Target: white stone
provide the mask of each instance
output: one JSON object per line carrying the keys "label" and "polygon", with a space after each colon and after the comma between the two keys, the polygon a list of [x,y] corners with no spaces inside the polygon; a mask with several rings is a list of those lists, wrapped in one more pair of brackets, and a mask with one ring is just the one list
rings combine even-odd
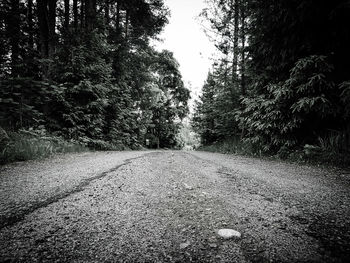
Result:
{"label": "white stone", "polygon": [[193,187],[185,183],[183,183],[183,184],[185,188],[185,189],[189,190],[193,190]]}
{"label": "white stone", "polygon": [[190,247],[190,242],[188,241],[185,242],[180,244],[180,249],[184,249],[188,247],[189,245]]}
{"label": "white stone", "polygon": [[221,237],[225,239],[236,238],[241,238],[241,233],[235,230],[231,229],[222,229],[218,230],[218,235]]}

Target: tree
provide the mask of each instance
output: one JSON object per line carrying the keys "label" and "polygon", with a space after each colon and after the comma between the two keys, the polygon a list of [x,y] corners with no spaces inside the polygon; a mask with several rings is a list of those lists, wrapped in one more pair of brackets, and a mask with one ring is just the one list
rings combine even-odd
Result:
{"label": "tree", "polygon": [[20,49],[19,51],[20,35],[20,15],[19,4],[19,0],[13,0],[15,1],[11,1],[11,12],[9,20],[9,26],[8,24],[10,38],[11,52],[11,72],[13,77],[17,77],[19,73],[18,68],[20,63],[19,58]]}
{"label": "tree", "polygon": [[143,104],[143,109],[149,111],[151,115],[151,120],[148,130],[147,128],[148,135],[153,135],[153,139],[157,143],[157,148],[162,147],[172,147],[176,146],[176,136],[180,127],[179,123],[188,114],[188,107],[187,102],[190,97],[190,93],[188,89],[184,87],[179,70],[179,65],[171,52],[166,50],[155,54],[157,57],[156,63],[151,64],[152,71],[156,73],[153,77],[151,87],[150,99],[147,104]]}
{"label": "tree", "polygon": [[[194,121],[204,142],[209,143],[215,140],[224,140],[237,134],[240,129],[244,140],[258,152],[276,153],[281,151],[300,149],[306,144],[316,144],[330,136],[330,130],[336,130],[340,138],[348,137],[348,127],[344,123],[344,116],[348,116],[343,96],[347,97],[348,76],[344,72],[349,70],[350,52],[344,46],[350,44],[349,28],[345,25],[349,22],[344,13],[350,9],[346,1],[327,1],[317,2],[305,0],[285,1],[270,0],[266,1],[247,0],[231,1],[208,0],[208,7],[203,10],[204,23],[209,24],[209,31],[216,36],[216,45],[223,55],[215,60],[213,74],[209,77],[214,78],[210,93],[206,83],[203,89],[203,97],[198,106]],[[232,102],[227,101],[229,86],[234,87],[231,94]],[[231,69],[231,84],[227,79],[229,66]],[[216,135],[208,141],[208,131]],[[214,102],[205,99],[209,93]],[[224,125],[228,118],[230,125]],[[240,80],[235,79],[235,71]],[[229,109],[229,113],[225,113],[225,109]],[[349,143],[344,139],[344,145]]]}
{"label": "tree", "polygon": [[70,17],[70,1],[68,0],[64,0],[64,24],[65,30],[68,30],[69,29]]}
{"label": "tree", "polygon": [[78,14],[78,0],[73,0],[73,23],[74,31],[76,32],[78,29],[78,19],[79,21]]}
{"label": "tree", "polygon": [[54,1],[42,0],[24,2],[19,0],[1,2],[0,9],[1,15],[0,19],[1,45],[0,50],[1,76],[0,89],[0,122],[3,127],[16,131],[23,128],[44,127],[47,131],[98,149],[136,148],[143,144],[148,131],[155,127],[160,138],[160,146],[172,146],[176,144],[174,135],[178,128],[178,121],[186,115],[189,92],[183,85],[177,63],[170,52],[157,52],[150,47],[150,39],[155,38],[167,22],[168,11],[162,0],[74,0]]}

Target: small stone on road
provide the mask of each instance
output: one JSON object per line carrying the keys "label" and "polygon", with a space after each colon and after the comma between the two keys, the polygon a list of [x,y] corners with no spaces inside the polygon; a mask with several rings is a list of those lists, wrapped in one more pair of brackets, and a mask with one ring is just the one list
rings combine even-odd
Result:
{"label": "small stone on road", "polygon": [[185,242],[180,244],[180,249],[184,249],[188,247],[189,245],[190,247],[190,242],[188,241]]}
{"label": "small stone on road", "polygon": [[193,190],[193,187],[185,183],[183,183],[184,186],[186,190]]}
{"label": "small stone on road", "polygon": [[241,238],[241,233],[235,230],[231,229],[221,229],[218,231],[218,235],[223,238],[225,239],[236,238]]}

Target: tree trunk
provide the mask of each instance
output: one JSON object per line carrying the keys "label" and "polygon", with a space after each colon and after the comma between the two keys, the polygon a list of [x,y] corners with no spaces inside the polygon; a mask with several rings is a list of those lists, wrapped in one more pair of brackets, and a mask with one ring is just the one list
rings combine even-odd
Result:
{"label": "tree trunk", "polygon": [[118,38],[119,38],[120,30],[120,2],[121,1],[117,0],[117,4],[116,17],[116,29]]}
{"label": "tree trunk", "polygon": [[[38,17],[40,36],[40,49],[42,58],[50,58],[55,51],[55,42],[56,14],[56,10],[57,0],[38,0],[37,3]],[[49,64],[43,64],[43,74],[45,79],[49,78],[50,73],[50,69]]]}
{"label": "tree trunk", "polygon": [[64,0],[64,26],[66,31],[68,31],[69,27],[70,13],[70,1],[68,0]]}
{"label": "tree trunk", "polygon": [[11,3],[11,16],[9,22],[10,43],[11,47],[11,74],[15,77],[17,77],[19,73],[19,53],[20,31],[20,17],[19,4],[19,0],[12,0]]}
{"label": "tree trunk", "polygon": [[233,49],[233,58],[232,73],[233,81],[236,81],[237,72],[238,58],[238,46],[239,28],[239,9],[238,0],[234,0],[234,30]]}
{"label": "tree trunk", "polygon": [[48,22],[47,17],[48,19],[47,6],[48,0],[37,0],[37,13],[39,26],[40,38],[40,51],[41,55],[44,59],[48,57],[49,49],[48,43],[49,35],[49,31]]}
{"label": "tree trunk", "polygon": [[241,58],[241,92],[243,96],[246,95],[245,78],[245,62],[246,64],[245,57],[245,43],[246,39],[245,30],[245,8],[244,3],[242,3],[241,8],[241,39],[242,43]]}
{"label": "tree trunk", "polygon": [[[48,56],[51,60],[52,59],[54,54],[56,51],[56,31],[55,33],[56,27],[56,14],[57,0],[49,0],[48,3],[48,12],[49,32],[49,49]],[[47,78],[50,79],[51,71],[51,62],[48,62],[48,71]]]}
{"label": "tree trunk", "polygon": [[33,0],[28,0],[28,9],[27,13],[28,29],[29,38],[28,41],[28,45],[30,50],[33,50],[34,46],[34,42],[33,21]]}
{"label": "tree trunk", "polygon": [[108,28],[110,21],[110,7],[109,0],[105,0],[105,22]]}
{"label": "tree trunk", "polygon": [[86,0],[85,3],[85,26],[88,31],[90,31],[94,29],[94,26],[96,14],[96,0]]}
{"label": "tree trunk", "polygon": [[78,27],[78,0],[73,0],[73,18],[74,30],[77,31]]}
{"label": "tree trunk", "polygon": [[91,10],[92,0],[85,0],[85,29],[90,30],[91,22]]}
{"label": "tree trunk", "polygon": [[85,13],[84,9],[85,11],[85,0],[81,0],[80,13],[80,27],[83,28],[84,28]]}
{"label": "tree trunk", "polygon": [[223,62],[225,66],[224,75],[224,87],[228,87],[230,86],[226,84],[228,84],[229,68],[229,59],[227,54],[226,57],[222,60],[222,64]]}
{"label": "tree trunk", "polygon": [[129,22],[129,10],[126,10],[126,14],[125,27],[125,40],[127,40],[128,36],[128,28],[129,24],[128,26]]}
{"label": "tree trunk", "polygon": [[48,13],[49,31],[49,56],[51,56],[55,51],[56,33],[55,31],[56,27],[56,12],[57,0],[49,0],[48,3]]}

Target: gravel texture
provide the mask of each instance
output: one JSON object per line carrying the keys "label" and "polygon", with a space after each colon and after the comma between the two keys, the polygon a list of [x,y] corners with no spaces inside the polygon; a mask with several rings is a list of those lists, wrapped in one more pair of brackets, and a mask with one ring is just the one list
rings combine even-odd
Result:
{"label": "gravel texture", "polygon": [[[348,171],[299,165],[234,156],[201,152],[160,151],[156,152],[115,152],[66,155],[42,161],[19,163],[0,168],[0,207],[1,219],[0,242],[0,262],[347,262],[350,257],[350,175]],[[224,239],[217,234],[219,229],[235,229],[242,234],[240,238]]]}
{"label": "gravel texture", "polygon": [[22,219],[28,213],[64,197],[73,192],[83,190],[83,186],[113,170],[118,168],[130,159],[142,156],[146,152],[137,152],[128,151],[124,152],[100,152],[59,155],[54,158],[37,161],[20,162],[4,166],[0,166],[0,228],[13,224]]}

